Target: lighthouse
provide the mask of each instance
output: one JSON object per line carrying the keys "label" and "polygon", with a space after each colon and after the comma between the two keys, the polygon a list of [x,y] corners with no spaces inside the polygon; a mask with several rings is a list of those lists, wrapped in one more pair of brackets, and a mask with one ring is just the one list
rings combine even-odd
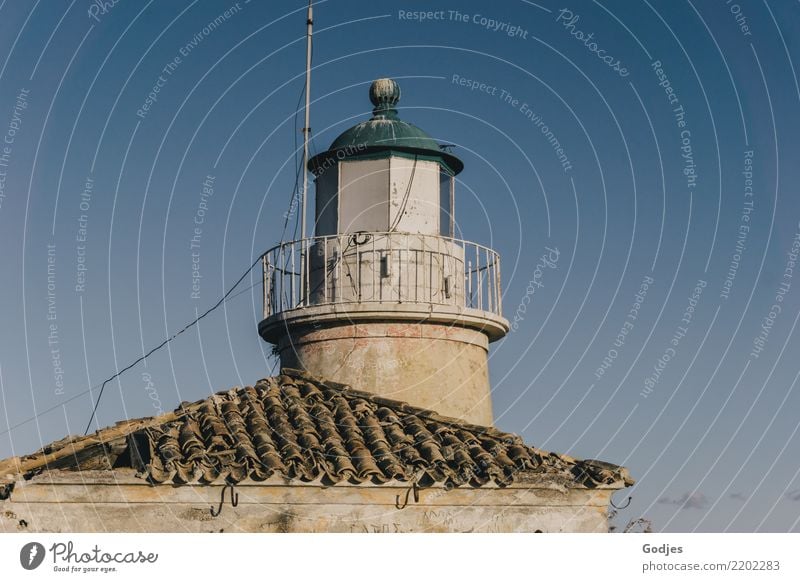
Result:
{"label": "lighthouse", "polygon": [[314,235],[277,245],[263,255],[263,319],[258,326],[260,337],[276,346],[282,367],[298,369],[370,392],[484,426],[493,425],[488,368],[488,345],[506,335],[510,323],[503,317],[499,253],[483,245],[455,238],[456,177],[464,168],[462,161],[439,145],[428,133],[400,118],[396,107],[402,92],[393,79],[377,79],[369,88],[373,117],[342,132],[325,151],[310,159],[307,168],[315,177]]}
{"label": "lighthouse", "polygon": [[488,247],[454,237],[455,181],[464,164],[423,131],[399,118],[396,108],[401,92],[396,82],[382,78],[371,85],[372,117],[342,133],[326,151],[307,161],[317,183],[312,235],[277,245],[262,256],[264,315],[258,326],[261,337],[276,346],[283,367],[278,375],[211,394],[153,417],[124,420],[87,436],[63,438],[29,455],[0,459],[0,532],[115,532],[608,532],[611,495],[634,483],[625,467],[595,460],[582,460],[526,445],[520,436],[493,427],[487,355],[489,343],[503,337],[510,327],[502,315],[499,255]]}

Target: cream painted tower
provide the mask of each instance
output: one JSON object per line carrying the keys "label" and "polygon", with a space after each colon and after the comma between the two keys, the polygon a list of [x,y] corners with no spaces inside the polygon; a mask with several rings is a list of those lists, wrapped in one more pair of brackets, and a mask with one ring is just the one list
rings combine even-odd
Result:
{"label": "cream painted tower", "polygon": [[395,107],[400,97],[400,88],[392,79],[379,79],[369,88],[374,116],[342,133],[327,150],[308,161],[316,179],[315,236],[278,245],[263,256],[264,318],[258,329],[263,339],[278,346],[282,367],[298,368],[357,388],[482,425],[493,425],[488,369],[488,343],[506,335],[509,322],[502,316],[499,255],[489,248],[454,238],[455,177],[464,167],[460,160],[440,147],[426,132],[399,119]]}

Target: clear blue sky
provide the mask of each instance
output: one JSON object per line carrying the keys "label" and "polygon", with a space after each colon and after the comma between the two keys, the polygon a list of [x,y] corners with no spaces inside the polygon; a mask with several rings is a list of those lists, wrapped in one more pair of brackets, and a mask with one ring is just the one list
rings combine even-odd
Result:
{"label": "clear blue sky", "polygon": [[[544,449],[625,464],[638,480],[619,522],[644,515],[665,531],[800,531],[799,336],[800,276],[791,255],[800,220],[798,177],[800,5],[794,2],[665,1],[373,2],[330,0],[317,3],[312,98],[314,151],[324,150],[340,131],[368,116],[367,86],[376,77],[393,76],[402,84],[401,116],[455,147],[466,166],[457,187],[457,223],[463,238],[492,246],[503,254],[504,312],[517,329],[493,347],[490,362],[497,425]],[[40,1],[0,0],[0,274],[0,457],[28,453],[67,434],[82,433],[92,408],[88,390],[211,306],[257,256],[280,240],[295,175],[295,147],[302,123],[294,119],[304,79],[304,2],[120,2],[104,11],[88,0]],[[256,332],[261,297],[256,274],[225,307],[107,387],[99,413],[100,427],[128,417],[147,416],[268,375],[275,362]],[[556,266],[534,275],[546,246],[560,251]],[[202,222],[195,250],[189,246],[198,220]],[[211,179],[214,195],[203,197],[203,183]],[[422,7],[432,12],[424,21],[412,13]]]}

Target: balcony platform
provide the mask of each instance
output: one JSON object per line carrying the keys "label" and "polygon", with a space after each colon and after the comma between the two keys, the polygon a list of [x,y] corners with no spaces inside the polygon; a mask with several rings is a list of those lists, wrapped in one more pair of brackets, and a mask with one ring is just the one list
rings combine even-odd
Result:
{"label": "balcony platform", "polygon": [[360,303],[334,303],[319,305],[302,306],[276,313],[260,322],[258,330],[263,339],[271,343],[276,343],[287,334],[288,330],[296,328],[316,328],[340,325],[355,325],[374,322],[424,323],[447,325],[480,331],[487,336],[489,341],[494,341],[503,337],[509,330],[509,322],[503,317],[483,310],[449,305],[414,303],[364,302]]}

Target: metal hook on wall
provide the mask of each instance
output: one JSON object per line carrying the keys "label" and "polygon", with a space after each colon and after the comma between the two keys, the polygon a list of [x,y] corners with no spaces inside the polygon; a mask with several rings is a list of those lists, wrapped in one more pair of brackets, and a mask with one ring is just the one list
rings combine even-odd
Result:
{"label": "metal hook on wall", "polygon": [[617,510],[621,510],[626,508],[631,504],[632,500],[632,496],[627,497],[625,505],[621,506],[617,506],[614,502],[613,499],[613,495],[610,499],[610,504]]}
{"label": "metal hook on wall", "polygon": [[215,510],[213,506],[210,508],[210,512],[213,517],[216,517],[220,515],[225,501],[225,493],[228,488],[230,488],[230,501],[232,507],[237,507],[238,505],[239,498],[238,494],[235,490],[235,485],[226,483],[223,487],[221,493],[220,501],[217,509]]}
{"label": "metal hook on wall", "polygon": [[350,236],[349,243],[358,246],[368,243],[371,239],[371,235],[367,232],[363,231],[357,231]]}
{"label": "metal hook on wall", "polygon": [[409,499],[410,494],[413,492],[414,500],[415,504],[419,502],[419,487],[416,479],[412,484],[406,491],[405,498],[401,506],[400,501],[400,495],[396,495],[396,501],[395,505],[398,510],[402,510],[407,506]]}

